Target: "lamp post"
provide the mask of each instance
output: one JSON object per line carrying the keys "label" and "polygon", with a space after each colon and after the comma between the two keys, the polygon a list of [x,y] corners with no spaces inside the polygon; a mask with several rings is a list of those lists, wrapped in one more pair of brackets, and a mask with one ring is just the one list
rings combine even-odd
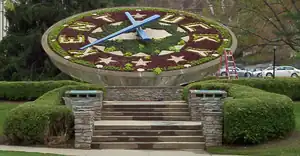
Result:
{"label": "lamp post", "polygon": [[275,77],[275,71],[276,57],[276,51],[277,47],[275,45],[273,48],[274,53],[273,54],[274,59],[273,57],[273,80]]}

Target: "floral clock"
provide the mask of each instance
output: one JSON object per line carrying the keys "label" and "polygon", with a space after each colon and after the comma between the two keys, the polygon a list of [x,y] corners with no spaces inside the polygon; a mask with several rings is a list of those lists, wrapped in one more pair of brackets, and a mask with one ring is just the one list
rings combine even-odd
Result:
{"label": "floral clock", "polygon": [[43,36],[43,46],[50,57],[54,55],[49,53],[49,51],[53,52],[59,57],[63,58],[66,62],[74,63],[79,65],[104,71],[137,72],[137,73],[146,72],[151,72],[158,75],[164,72],[188,68],[192,68],[217,59],[222,55],[224,48],[230,48],[233,43],[233,34],[225,27],[217,23],[190,13],[171,9],[153,8],[113,8],[90,11],[73,16],[59,22],[50,28]]}

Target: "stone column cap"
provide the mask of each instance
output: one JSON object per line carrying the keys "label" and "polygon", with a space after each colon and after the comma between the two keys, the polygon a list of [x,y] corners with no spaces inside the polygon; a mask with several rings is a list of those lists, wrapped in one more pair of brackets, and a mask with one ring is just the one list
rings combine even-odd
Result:
{"label": "stone column cap", "polygon": [[100,90],[69,90],[64,93],[69,94],[93,94],[102,93],[102,91]]}
{"label": "stone column cap", "polygon": [[227,94],[227,92],[222,90],[191,90],[188,92],[192,93],[197,94]]}

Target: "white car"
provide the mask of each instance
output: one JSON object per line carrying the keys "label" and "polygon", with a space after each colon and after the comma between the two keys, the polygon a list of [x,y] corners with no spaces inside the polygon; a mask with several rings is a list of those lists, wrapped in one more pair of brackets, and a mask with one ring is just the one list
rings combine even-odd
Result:
{"label": "white car", "polygon": [[[253,75],[251,71],[245,70],[239,69],[241,68],[236,67],[236,70],[239,77],[246,77],[248,78],[252,76]],[[224,66],[220,71],[220,76],[224,77],[227,76],[226,69]],[[230,74],[234,74],[235,73],[233,68],[231,67],[228,68]]]}
{"label": "white car", "polygon": [[256,68],[252,70],[253,77],[262,77],[262,73],[263,69],[259,68]]}
{"label": "white car", "polygon": [[[279,67],[275,67],[275,77],[296,77],[300,76],[300,70],[294,67],[290,66],[277,66]],[[265,77],[273,77],[273,67],[268,67],[268,68],[262,71],[262,76]]]}

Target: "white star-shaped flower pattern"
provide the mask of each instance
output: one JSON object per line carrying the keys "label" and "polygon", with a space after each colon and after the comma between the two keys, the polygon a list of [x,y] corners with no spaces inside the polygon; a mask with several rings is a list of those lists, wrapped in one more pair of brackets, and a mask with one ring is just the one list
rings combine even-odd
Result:
{"label": "white star-shaped flower pattern", "polygon": [[133,61],[131,62],[137,65],[135,66],[148,66],[146,65],[152,61],[144,61],[144,60],[140,58],[138,61]]}
{"label": "white star-shaped flower pattern", "polygon": [[136,13],[138,14],[132,15],[135,19],[140,19],[145,17],[146,16],[148,15],[144,14]]}
{"label": "white star-shaped flower pattern", "polygon": [[173,58],[167,60],[173,61],[177,63],[182,61],[186,61],[184,58],[183,60],[184,56],[178,56],[180,57],[174,56],[172,55],[171,57]]}
{"label": "white star-shaped flower pattern", "polygon": [[99,57],[100,60],[96,62],[99,63],[104,63],[108,65],[109,63],[114,62],[118,62],[116,60],[112,60],[112,57],[106,58],[101,58]]}

